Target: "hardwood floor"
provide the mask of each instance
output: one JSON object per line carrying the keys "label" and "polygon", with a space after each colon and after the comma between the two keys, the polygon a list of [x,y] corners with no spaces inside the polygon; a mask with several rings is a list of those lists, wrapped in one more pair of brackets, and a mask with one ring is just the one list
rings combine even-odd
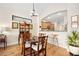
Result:
{"label": "hardwood floor", "polygon": [[70,55],[68,51],[64,48],[59,47],[51,44],[48,44],[47,49],[47,56],[69,56]]}
{"label": "hardwood floor", "polygon": [[[54,45],[48,44],[47,47],[47,56],[69,56],[69,54],[66,49],[59,47],[58,47]],[[17,45],[12,45],[14,46],[10,46],[5,49],[5,50],[1,48],[0,49],[0,56],[22,56],[21,53],[21,46]]]}

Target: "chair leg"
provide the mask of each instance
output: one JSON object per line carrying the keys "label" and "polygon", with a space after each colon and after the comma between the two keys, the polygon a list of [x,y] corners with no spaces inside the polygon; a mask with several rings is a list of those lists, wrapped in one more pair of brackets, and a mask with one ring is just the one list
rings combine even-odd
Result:
{"label": "chair leg", "polygon": [[39,52],[37,52],[38,57],[39,56]]}
{"label": "chair leg", "polygon": [[20,37],[18,40],[18,45],[20,45]]}
{"label": "chair leg", "polygon": [[22,47],[21,53],[23,56],[23,45]]}
{"label": "chair leg", "polygon": [[20,35],[19,33],[18,41],[18,45],[20,45]]}
{"label": "chair leg", "polygon": [[6,45],[7,48],[7,42],[5,43]]}
{"label": "chair leg", "polygon": [[32,56],[32,49],[30,47],[30,56]]}
{"label": "chair leg", "polygon": [[36,56],[35,52],[34,51],[34,56]]}
{"label": "chair leg", "polygon": [[24,49],[23,55],[25,56],[25,51]]}
{"label": "chair leg", "polygon": [[44,56],[46,56],[46,49],[45,52]]}
{"label": "chair leg", "polygon": [[21,54],[24,56],[25,56],[25,50],[22,48]]}
{"label": "chair leg", "polygon": [[4,49],[7,47],[6,42],[4,42]]}
{"label": "chair leg", "polygon": [[57,38],[57,46],[59,46],[59,43]]}
{"label": "chair leg", "polygon": [[23,50],[22,48],[21,54],[23,54]]}
{"label": "chair leg", "polygon": [[4,50],[5,48],[5,41],[4,43]]}

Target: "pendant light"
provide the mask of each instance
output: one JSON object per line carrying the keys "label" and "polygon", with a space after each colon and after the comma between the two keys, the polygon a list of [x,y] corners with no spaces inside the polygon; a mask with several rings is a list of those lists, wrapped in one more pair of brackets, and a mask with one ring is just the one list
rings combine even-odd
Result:
{"label": "pendant light", "polygon": [[33,8],[30,15],[32,16],[30,17],[34,17],[38,16],[38,15],[35,10],[35,6],[33,2]]}

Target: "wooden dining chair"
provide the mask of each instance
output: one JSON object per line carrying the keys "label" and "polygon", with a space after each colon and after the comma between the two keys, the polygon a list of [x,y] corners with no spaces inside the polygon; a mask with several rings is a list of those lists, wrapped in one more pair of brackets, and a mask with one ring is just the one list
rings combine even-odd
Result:
{"label": "wooden dining chair", "polygon": [[[22,53],[24,56],[27,55],[31,55],[30,50],[31,52],[31,45],[30,41],[31,41],[30,37],[30,33],[27,31],[28,32],[24,32],[22,38],[23,36],[22,41]],[[29,49],[30,49],[28,54],[24,53]]]}
{"label": "wooden dining chair", "polygon": [[0,34],[0,43],[4,43],[4,50],[7,46],[7,36],[3,34]]}
{"label": "wooden dining chair", "polygon": [[32,48],[34,52],[34,56],[35,55],[39,56],[41,52],[44,56],[46,56],[46,52],[47,44],[47,40],[48,36],[41,36],[43,37],[38,37],[38,42],[37,40],[35,44],[32,44]]}

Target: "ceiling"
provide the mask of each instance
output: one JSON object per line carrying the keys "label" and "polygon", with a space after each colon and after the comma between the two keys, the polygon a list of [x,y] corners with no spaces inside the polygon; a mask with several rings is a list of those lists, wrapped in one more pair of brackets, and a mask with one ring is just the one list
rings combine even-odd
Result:
{"label": "ceiling", "polygon": [[[0,10],[3,12],[6,12],[7,14],[7,12],[11,14],[16,14],[14,15],[20,16],[29,17],[29,15],[31,12],[29,11],[32,11],[33,5],[33,3],[0,3]],[[68,6],[69,6],[69,4],[73,4],[74,6],[75,2],[74,4],[72,3],[35,3],[34,6],[35,4],[35,9],[36,11],[39,15],[40,19],[41,19],[48,15],[49,14],[63,10],[67,10]],[[69,7],[73,8],[73,6],[72,5]],[[76,3],[77,7],[79,4]],[[3,10],[1,10],[1,9],[2,9]]]}
{"label": "ceiling", "polygon": [[63,10],[61,11],[55,12],[48,15],[41,20],[53,22],[54,23],[55,22],[59,24],[65,23],[64,22],[66,19],[67,21],[67,10]]}
{"label": "ceiling", "polygon": [[[17,15],[24,16],[25,17],[29,17],[30,12],[31,14],[30,10],[31,12],[33,7],[31,6],[34,4],[30,3],[0,3],[0,8],[5,9],[2,11],[4,11]],[[35,3],[34,6],[35,4],[35,9],[37,13],[38,13],[40,18],[42,18],[46,16],[51,13],[62,10],[66,10],[67,8],[67,3]]]}

